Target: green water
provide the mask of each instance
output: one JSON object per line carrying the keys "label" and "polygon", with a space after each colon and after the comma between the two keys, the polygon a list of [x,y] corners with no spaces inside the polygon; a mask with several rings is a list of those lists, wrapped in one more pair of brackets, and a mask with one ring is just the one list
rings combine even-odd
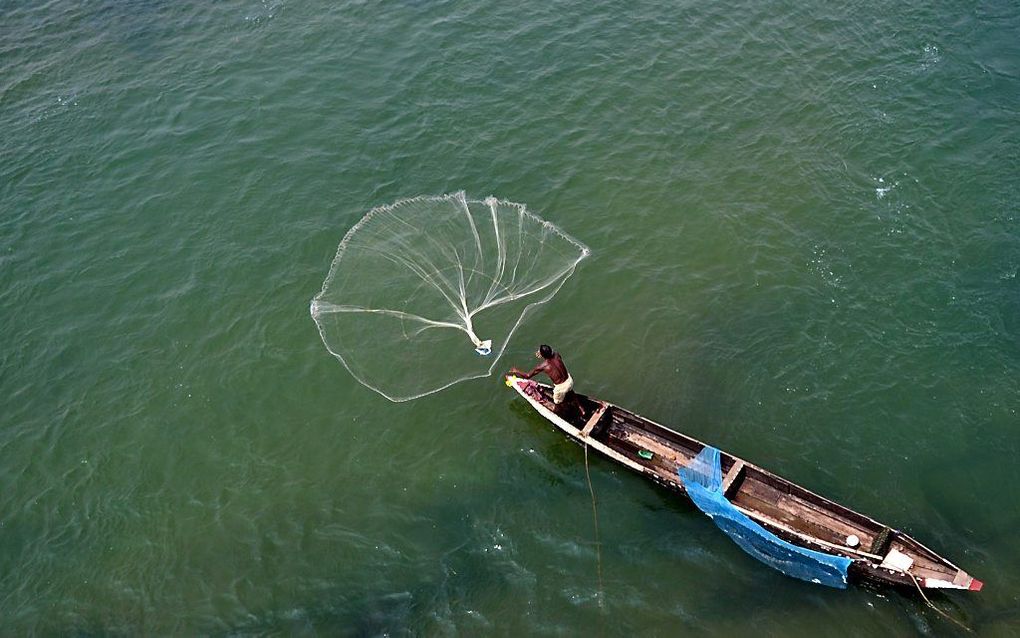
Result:
{"label": "green water", "polygon": [[746,556],[691,506],[598,458],[590,462],[601,526],[602,608],[582,450],[566,441],[494,378],[467,382],[421,400],[396,405],[359,385],[325,349],[307,312],[341,237],[368,209],[404,197],[461,190],[523,202],[594,250],[554,299],[521,324],[503,364],[525,365],[539,340],[561,349],[580,390],[599,395],[722,447],[912,534],[985,582],[984,592],[936,596],[935,603],[985,636],[1020,635],[1020,471],[1014,459],[1020,451],[1020,10],[1015,3],[495,2],[294,3],[285,1],[36,3],[5,0],[0,7],[0,629],[4,635],[270,634],[297,635],[952,635],[958,631],[912,596],[889,590],[829,590],[783,577]]}

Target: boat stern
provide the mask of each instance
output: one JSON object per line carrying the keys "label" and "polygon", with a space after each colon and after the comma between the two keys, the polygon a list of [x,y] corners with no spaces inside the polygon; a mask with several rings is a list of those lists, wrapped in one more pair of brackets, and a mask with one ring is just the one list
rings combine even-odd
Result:
{"label": "boat stern", "polygon": [[507,387],[512,389],[523,395],[529,382],[529,381],[515,375],[506,375],[504,381]]}
{"label": "boat stern", "polygon": [[983,587],[983,582],[971,576],[962,570],[959,570],[952,581],[928,577],[922,579],[922,584],[925,588],[936,589],[952,589],[974,591],[981,591]]}
{"label": "boat stern", "polygon": [[539,399],[541,398],[538,382],[513,375],[507,375],[505,378],[505,384],[510,388],[516,391],[526,398]]}

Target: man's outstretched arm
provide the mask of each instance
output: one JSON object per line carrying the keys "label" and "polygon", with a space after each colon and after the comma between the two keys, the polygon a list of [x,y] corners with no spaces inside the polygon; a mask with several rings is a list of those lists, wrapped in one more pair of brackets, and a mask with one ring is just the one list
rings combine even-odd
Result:
{"label": "man's outstretched arm", "polygon": [[541,363],[532,370],[526,373],[522,371],[515,367],[511,367],[510,374],[526,379],[530,379],[536,375],[540,373],[545,372],[545,364]]}

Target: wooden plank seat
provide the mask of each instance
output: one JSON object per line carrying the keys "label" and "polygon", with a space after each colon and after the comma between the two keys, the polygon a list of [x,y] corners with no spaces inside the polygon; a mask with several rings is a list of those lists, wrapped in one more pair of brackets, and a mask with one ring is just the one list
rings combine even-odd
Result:
{"label": "wooden plank seat", "polygon": [[609,407],[607,403],[602,402],[600,406],[588,420],[581,432],[581,437],[588,437],[590,434],[599,423]]}

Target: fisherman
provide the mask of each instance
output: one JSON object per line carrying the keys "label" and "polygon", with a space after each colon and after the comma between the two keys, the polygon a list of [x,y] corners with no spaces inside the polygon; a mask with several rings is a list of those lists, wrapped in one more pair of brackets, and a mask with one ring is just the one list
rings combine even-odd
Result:
{"label": "fisherman", "polygon": [[545,373],[553,383],[553,396],[554,408],[558,411],[568,394],[583,417],[585,416],[585,411],[578,397],[573,392],[573,382],[559,353],[552,350],[549,345],[542,344],[534,355],[542,361],[534,369],[526,373],[513,366],[508,373],[528,380],[540,373]]}

